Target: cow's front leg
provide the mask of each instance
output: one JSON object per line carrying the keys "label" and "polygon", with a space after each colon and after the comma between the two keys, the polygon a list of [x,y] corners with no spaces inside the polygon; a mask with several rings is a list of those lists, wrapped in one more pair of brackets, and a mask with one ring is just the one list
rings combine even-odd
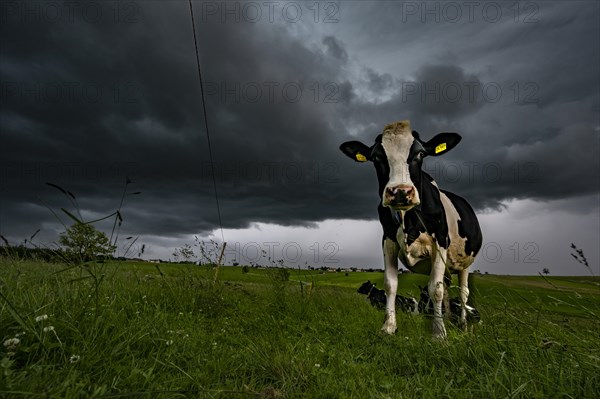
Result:
{"label": "cow's front leg", "polygon": [[459,327],[465,331],[467,330],[467,312],[466,308],[467,302],[469,296],[468,279],[468,268],[459,272],[460,297],[461,299],[461,313],[459,321]]}
{"label": "cow's front leg", "polygon": [[398,275],[398,260],[399,244],[388,238],[384,238],[383,246],[384,262],[385,266],[384,285],[386,296],[386,311],[385,320],[382,331],[388,334],[394,334],[396,330],[397,326],[396,320],[395,301],[397,291]]}
{"label": "cow's front leg", "polygon": [[429,295],[433,304],[433,313],[434,313],[432,334],[434,339],[446,339],[446,331],[442,311],[442,304],[444,296],[444,281],[446,254],[446,249],[442,248],[438,248],[435,252],[434,258],[432,262],[432,268],[428,285]]}

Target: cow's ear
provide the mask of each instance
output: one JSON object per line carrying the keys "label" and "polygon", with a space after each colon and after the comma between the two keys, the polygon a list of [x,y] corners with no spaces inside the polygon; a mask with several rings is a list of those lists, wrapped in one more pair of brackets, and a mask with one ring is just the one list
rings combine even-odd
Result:
{"label": "cow's ear", "polygon": [[365,162],[369,160],[369,156],[371,149],[367,146],[359,141],[349,141],[340,145],[340,150],[349,157],[358,162]]}
{"label": "cow's ear", "polygon": [[425,151],[426,149],[428,155],[435,156],[442,155],[449,151],[457,145],[461,140],[461,136],[456,133],[449,133],[446,132],[438,134],[426,143],[424,145]]}

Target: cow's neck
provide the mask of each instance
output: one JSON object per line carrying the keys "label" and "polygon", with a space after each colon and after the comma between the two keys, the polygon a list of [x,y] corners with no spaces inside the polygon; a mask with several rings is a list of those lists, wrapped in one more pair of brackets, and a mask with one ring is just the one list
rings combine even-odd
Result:
{"label": "cow's neck", "polygon": [[396,211],[389,209],[391,217],[397,225],[403,232],[407,245],[410,245],[421,233],[425,233],[430,236],[435,237],[436,241],[442,240],[442,242],[437,242],[443,247],[448,246],[444,238],[447,234],[447,228],[445,228],[445,213],[442,206],[438,187],[433,178],[423,171],[419,177],[418,181],[413,181],[417,187],[421,200],[421,204],[406,211]]}

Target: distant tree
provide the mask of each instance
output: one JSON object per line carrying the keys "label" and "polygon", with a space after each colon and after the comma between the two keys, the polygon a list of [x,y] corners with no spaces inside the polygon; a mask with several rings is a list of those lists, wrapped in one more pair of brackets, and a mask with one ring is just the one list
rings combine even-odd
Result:
{"label": "distant tree", "polygon": [[542,273],[546,275],[550,274],[550,272],[548,268],[544,268],[542,272],[544,272]]}
{"label": "distant tree", "polygon": [[107,256],[115,252],[116,246],[112,245],[106,234],[98,230],[90,224],[76,223],[69,227],[59,238],[59,242],[65,249],[66,254],[74,261],[85,262],[94,259],[98,256]]}

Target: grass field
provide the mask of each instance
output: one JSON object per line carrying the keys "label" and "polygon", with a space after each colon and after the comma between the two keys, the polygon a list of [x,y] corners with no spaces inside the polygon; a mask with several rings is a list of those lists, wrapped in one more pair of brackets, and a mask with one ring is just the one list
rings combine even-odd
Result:
{"label": "grass field", "polygon": [[[528,277],[475,275],[472,289],[474,302],[483,320],[467,334],[448,323],[448,342],[433,342],[430,337],[431,320],[424,316],[398,315],[399,330],[393,337],[379,334],[384,312],[374,308],[355,289],[368,278],[382,287],[383,273],[324,273],[290,270],[289,276],[279,270],[251,269],[245,274],[240,267],[221,267],[217,282],[213,282],[214,270],[207,267],[123,262],[80,267],[0,259],[0,337],[4,344],[0,349],[0,397],[97,398],[247,398],[599,398],[600,394],[600,278],[587,277]],[[407,274],[400,276],[400,294],[416,296],[427,277]],[[458,296],[456,288],[451,288],[451,296]]]}

